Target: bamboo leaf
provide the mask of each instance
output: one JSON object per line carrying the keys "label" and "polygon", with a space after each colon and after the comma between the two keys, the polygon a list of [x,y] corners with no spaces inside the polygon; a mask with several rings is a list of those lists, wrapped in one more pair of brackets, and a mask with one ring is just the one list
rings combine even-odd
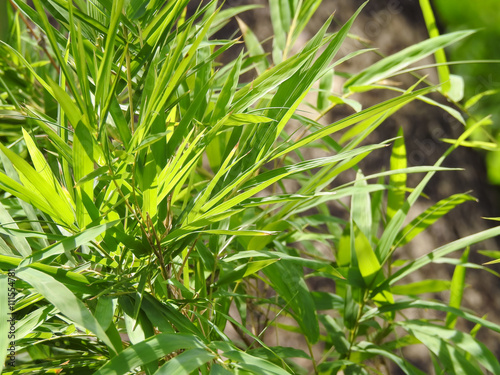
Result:
{"label": "bamboo leaf", "polygon": [[16,276],[30,284],[34,288],[65,315],[79,325],[92,332],[110,348],[113,352],[118,352],[122,349],[114,346],[96,319],[87,308],[66,286],[47,274],[32,268],[18,268],[16,271]]}
{"label": "bamboo leaf", "polygon": [[371,343],[365,341],[358,344],[355,350],[363,353],[367,353],[374,354],[378,356],[382,356],[387,358],[391,360],[398,365],[403,372],[408,375],[424,375],[426,374],[414,366],[406,360],[394,354],[390,351],[386,350]]}
{"label": "bamboo leaf", "polygon": [[115,52],[114,48],[119,22],[120,16],[123,10],[124,0],[118,0],[111,3],[113,4],[109,28],[106,32],[107,35],[106,42],[104,49],[104,54],[99,69],[97,78],[95,99],[97,103],[101,103],[101,105],[104,109],[104,101],[107,95],[110,84],[111,69],[112,59]]}
{"label": "bamboo leaf", "polygon": [[[241,31],[247,48],[251,57],[256,56],[265,56],[265,52],[262,46],[253,32],[241,19],[237,17],[237,21]],[[258,60],[254,65],[259,75],[263,74],[269,67],[269,63],[266,58]]]}
{"label": "bamboo leaf", "polygon": [[392,284],[418,269],[438,259],[443,257],[452,252],[459,250],[476,243],[500,235],[500,227],[496,227],[467,236],[442,246],[423,256],[411,262],[406,266],[399,270],[389,277],[385,283]]}
{"label": "bamboo leaf", "polygon": [[402,285],[395,285],[391,287],[391,291],[393,294],[406,295],[417,295],[425,293],[436,293],[444,291],[449,290],[451,285],[450,281],[446,280],[426,279],[428,280],[424,280],[415,282]]}
{"label": "bamboo leaf", "polygon": [[[32,252],[31,248],[28,242],[25,238],[18,236],[15,234],[9,234],[9,237],[16,250],[21,256],[25,257],[29,256]],[[6,209],[5,209],[4,205],[0,202],[0,224],[2,229],[19,229],[17,224]]]}
{"label": "bamboo leaf", "polygon": [[[435,172],[431,171],[426,174],[426,175],[408,197],[407,200],[401,209],[396,213],[388,224],[378,244],[376,251],[381,260],[383,258],[382,265],[386,262],[391,253],[397,248],[394,247],[391,249],[398,234],[400,227],[403,223],[410,208],[415,202]],[[450,153],[454,151],[474,130],[482,126],[489,121],[489,117],[485,117],[468,128],[465,131],[458,139],[456,143],[447,150],[438,160],[434,165],[435,167],[439,167]]]}
{"label": "bamboo leaf", "polygon": [[316,50],[313,50],[306,53],[296,55],[280,63],[274,67],[266,71],[252,82],[236,92],[233,101],[233,111],[238,112],[247,108],[267,93],[276,88],[283,82],[290,77],[304,65],[307,59],[311,57]]}
{"label": "bamboo leaf", "polygon": [[310,268],[315,270],[324,272],[329,273],[333,276],[343,279],[344,278],[338,271],[333,268],[332,264],[328,263],[328,262],[294,256],[282,252],[272,251],[260,251],[248,250],[222,259],[223,262],[232,262],[239,259],[256,258],[262,258],[281,259],[284,261],[301,266]]}
{"label": "bamboo leaf", "polygon": [[[454,272],[451,283],[450,292],[450,299],[449,306],[459,309],[461,305],[463,295],[465,287],[465,280],[466,268],[462,266],[457,265]],[[446,317],[445,326],[450,329],[453,329],[456,323],[457,317],[452,314],[448,313]],[[467,247],[460,259],[461,262],[466,263],[468,260],[470,249],[471,248]]]}
{"label": "bamboo leaf", "polygon": [[320,80],[319,87],[320,91],[318,92],[317,103],[317,108],[321,111],[325,110],[328,106],[329,102],[328,98],[331,96],[330,93],[332,88],[334,73],[333,69],[330,69]]}
{"label": "bamboo leaf", "polygon": [[209,352],[205,349],[201,348],[194,348],[188,350],[169,360],[154,373],[156,375],[188,375],[204,364],[211,360],[215,357],[215,354]]}
{"label": "bamboo leaf", "polygon": [[32,263],[44,261],[46,262],[50,261],[55,257],[63,253],[70,254],[71,251],[93,240],[108,229],[116,225],[117,221],[106,223],[95,227],[91,227],[77,234],[66,238],[59,242],[55,243],[47,248],[32,254],[21,262],[20,266],[25,267]]}
{"label": "bamboo leaf", "polygon": [[499,92],[499,90],[488,90],[473,96],[473,97],[467,100],[464,106],[465,109],[467,110],[471,108],[473,106],[480,100],[485,96],[493,95]]}
{"label": "bamboo leaf", "polygon": [[435,37],[421,42],[411,46],[393,55],[387,57],[370,66],[358,74],[349,79],[344,85],[345,91],[349,90],[353,87],[373,84],[382,80],[390,77],[400,70],[415,62],[416,62],[437,51],[470,35],[475,31],[459,31]]}
{"label": "bamboo leaf", "polygon": [[[75,292],[82,294],[95,294],[99,293],[99,288],[92,284],[96,283],[100,280],[77,273],[65,270],[58,267],[37,263],[32,263],[30,267],[51,276],[56,280]],[[16,268],[18,267],[22,260],[22,259],[10,256],[0,255],[0,268],[5,271]]]}
{"label": "bamboo leaf", "polygon": [[240,126],[250,124],[266,123],[270,122],[274,120],[264,116],[253,115],[241,113],[242,114],[233,114],[229,115],[226,120],[222,122],[223,125],[228,126]]}
{"label": "bamboo leaf", "polygon": [[205,345],[195,336],[182,333],[174,334],[160,334],[129,347],[108,362],[95,373],[95,375],[122,375],[127,373],[132,369],[148,363],[181,349],[195,349],[193,348],[205,349]]}
{"label": "bamboo leaf", "polygon": [[303,276],[303,271],[295,265],[291,265],[286,266],[281,262],[277,262],[267,266],[263,271],[265,275],[269,278],[274,288],[293,310],[298,324],[301,328],[303,334],[310,343],[316,343],[319,339],[319,326],[313,299],[305,282]]}
{"label": "bamboo leaf", "polygon": [[34,0],[33,3],[38,13],[38,15],[43,25],[42,29],[46,34],[52,48],[55,52],[55,56],[58,62],[62,72],[64,74],[66,81],[71,89],[78,104],[78,108],[84,108],[83,102],[78,94],[77,96],[78,91],[74,82],[73,77],[69,71],[68,66],[64,60],[63,56],[60,52],[59,46],[56,37],[55,29],[51,26],[47,16],[39,0]]}
{"label": "bamboo leaf", "polygon": [[[34,193],[38,196],[36,202],[45,201],[43,205],[49,204],[51,208],[50,212],[61,222],[69,226],[73,225],[74,219],[74,214],[65,197],[59,196],[53,186],[49,183],[34,169],[23,159],[12,151],[1,144],[0,145],[0,150],[7,156],[18,171],[21,179],[28,183],[30,188],[36,189]],[[8,181],[4,176],[4,181],[8,183]],[[46,197],[51,197],[47,201]],[[28,194],[32,196],[34,194]]]}
{"label": "bamboo leaf", "polygon": [[361,230],[355,230],[356,236],[354,243],[354,246],[358,264],[359,270],[365,281],[366,285],[371,286],[378,274],[381,269],[380,263],[371,246],[369,241]]}
{"label": "bamboo leaf", "polygon": [[[450,89],[452,88],[452,84],[450,81],[450,74],[448,65],[446,65],[447,60],[445,54],[444,49],[440,48],[434,52],[436,63],[440,64],[437,68],[438,73],[440,82],[442,85],[441,90],[445,95],[450,93]],[[419,0],[422,11],[426,25],[430,38],[435,38],[439,36],[439,32],[431,5],[429,0]]]}
{"label": "bamboo leaf", "polygon": [[358,113],[356,113],[314,132],[308,136],[282,150],[276,150],[276,154],[273,155],[272,159],[275,159],[296,149],[304,146],[316,140],[341,130],[373,116],[376,116],[396,106],[406,104],[417,98],[418,96],[423,95],[433,90],[432,88],[426,88],[410,93],[404,94],[399,97],[395,98],[366,109]]}
{"label": "bamboo leaf", "polygon": [[430,207],[414,219],[401,230],[395,242],[400,246],[402,246],[410,242],[413,238],[433,224],[439,219],[457,206],[468,201],[475,201],[475,198],[467,194],[455,194],[438,202],[434,205]]}
{"label": "bamboo leaf", "polygon": [[386,312],[399,311],[410,308],[425,309],[430,309],[450,313],[468,320],[473,323],[478,324],[484,327],[500,333],[500,325],[499,325],[478,317],[472,314],[462,310],[454,308],[439,302],[418,300],[406,300],[388,304],[386,304],[369,312],[363,319],[365,319],[370,316],[379,312],[383,313]]}
{"label": "bamboo leaf", "polygon": [[270,362],[246,353],[245,352],[233,350],[234,351],[227,351],[223,353],[224,357],[225,357],[231,360],[239,367],[254,374],[267,375],[271,374],[278,375],[285,375],[290,374],[281,368]]}
{"label": "bamboo leaf", "polygon": [[30,63],[28,63],[24,57],[17,51],[11,46],[6,43],[2,40],[0,40],[0,45],[4,46],[5,47],[19,59],[30,71],[30,72],[45,89],[46,90],[53,96],[54,95],[50,85],[41,77],[37,74],[35,70]]}
{"label": "bamboo leaf", "polygon": [[[388,191],[387,216],[388,221],[390,221],[396,212],[403,206],[405,199],[405,194],[407,175],[405,174],[395,174],[390,176],[389,183],[393,188]],[[399,169],[403,169],[407,167],[406,149],[403,134],[403,130],[401,127],[398,132],[398,138],[395,142],[392,151],[390,162],[391,170]]]}
{"label": "bamboo leaf", "polygon": [[73,164],[72,155],[72,150],[64,140],[48,125],[44,121],[40,119],[41,120],[34,120],[38,126],[42,129],[52,142],[60,154],[70,165]]}
{"label": "bamboo leaf", "polygon": [[[428,322],[416,321],[411,321],[399,322],[398,324],[414,335],[421,341],[442,360],[445,356],[442,351],[447,350],[442,347],[446,346],[452,356],[456,356],[451,364],[452,368],[448,368],[447,372],[482,375],[482,371],[473,365],[476,361],[492,373],[498,373],[500,370],[500,365],[498,361],[487,347],[473,338],[468,334],[436,325]],[[463,350],[464,352],[455,352],[451,346],[451,344]],[[466,361],[464,353],[471,353],[471,358]]]}
{"label": "bamboo leaf", "polygon": [[68,212],[72,212],[71,202],[68,201],[62,190],[62,188],[52,171],[49,165],[31,137],[24,128],[22,130],[25,142],[35,169],[45,180],[57,194],[61,198],[62,199],[58,202],[66,206],[59,209],[63,210],[67,210]]}

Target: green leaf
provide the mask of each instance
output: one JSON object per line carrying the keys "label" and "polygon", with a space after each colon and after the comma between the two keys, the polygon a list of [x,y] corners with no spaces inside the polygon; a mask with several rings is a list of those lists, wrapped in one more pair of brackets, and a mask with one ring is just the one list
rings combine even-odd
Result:
{"label": "green leaf", "polygon": [[[256,56],[265,56],[265,52],[262,46],[253,32],[240,18],[237,18],[237,21],[244,39],[245,43],[251,57]],[[258,60],[254,65],[259,75],[263,74],[269,67],[269,63],[267,59],[263,58]]]}
{"label": "green leaf", "polygon": [[252,349],[246,352],[254,356],[266,358],[270,360],[276,359],[276,357],[281,358],[298,358],[311,359],[311,357],[302,350],[291,347],[275,346],[271,346],[273,347],[265,348]]}
{"label": "green leaf", "polygon": [[[329,339],[335,347],[335,349],[339,354],[344,355],[348,353],[350,345],[348,341],[343,327],[338,323],[336,319],[329,315],[319,315],[319,318],[322,324],[325,328]],[[340,308],[344,308],[344,301],[341,301]]]}
{"label": "green leaf", "polygon": [[[232,6],[227,9],[221,10],[215,19],[211,28],[209,35],[212,35],[219,30],[225,25],[226,25],[234,16],[239,23],[240,19],[236,16],[241,13],[255,9],[262,8],[262,5],[258,4],[248,4],[250,5],[236,6]],[[260,46],[260,43],[256,43]]]}
{"label": "green leaf", "polygon": [[345,287],[344,309],[344,313],[343,318],[344,324],[346,328],[352,331],[355,327],[358,320],[358,315],[360,311],[360,307],[356,301],[353,297],[353,286],[349,284]]}
{"label": "green leaf", "polygon": [[[441,82],[441,91],[446,95],[451,94],[450,90],[453,86],[451,81],[450,83],[450,74],[448,65],[446,65],[447,60],[445,54],[444,49],[441,48],[435,51],[435,58],[437,63],[440,64],[437,68],[440,84]],[[431,5],[429,0],[420,0],[420,7],[421,7],[426,25],[430,38],[435,38],[439,36],[439,32]],[[461,100],[461,98],[457,100],[456,101]]]}
{"label": "green leaf", "polygon": [[37,74],[35,70],[30,63],[28,63],[24,57],[17,51],[11,46],[6,43],[2,40],[0,40],[0,45],[4,46],[5,47],[19,59],[23,64],[25,66],[30,70],[30,72],[45,89],[46,90],[53,96],[54,95],[50,85]]}
{"label": "green leaf", "polygon": [[409,264],[396,272],[385,281],[389,284],[394,284],[395,282],[412,273],[416,270],[450,253],[467,247],[478,242],[500,235],[500,227],[496,227],[467,236],[442,246],[419,258],[410,262]]}
{"label": "green leaf", "polygon": [[[229,110],[230,105],[236,91],[238,83],[240,73],[242,58],[242,54],[240,54],[235,62],[233,67],[229,73],[225,81],[214,108],[211,119],[212,123],[215,123],[219,120],[225,117]],[[224,123],[226,123],[229,119],[227,119]]]}
{"label": "green leaf", "polygon": [[288,375],[289,373],[281,368],[277,366],[272,363],[260,358],[251,355],[244,352],[234,350],[232,351],[227,351],[223,353],[223,356],[231,360],[236,366],[253,374],[267,375],[271,374],[278,375]]}
{"label": "green leaf", "polygon": [[247,250],[236,254],[226,258],[221,259],[224,262],[232,262],[239,259],[258,258],[263,258],[280,259],[287,262],[301,266],[310,268],[315,270],[329,273],[335,277],[344,278],[339,272],[335,270],[329,262],[311,259],[304,258],[287,254],[283,252],[273,251],[261,251]]}
{"label": "green leaf", "polygon": [[216,229],[212,230],[205,230],[199,231],[197,232],[209,234],[224,235],[245,236],[266,236],[275,234],[275,232],[266,231],[242,230],[221,230]]}
{"label": "green leaf", "polygon": [[70,165],[73,164],[72,155],[72,151],[68,144],[52,129],[52,127],[45,123],[42,119],[38,120],[34,119],[35,123],[40,127],[49,138],[60,154]]}
{"label": "green leaf", "polygon": [[95,373],[95,375],[121,375],[129,373],[130,370],[153,361],[160,358],[168,355],[175,351],[182,349],[192,349],[197,348],[206,350],[204,344],[195,336],[182,333],[174,334],[160,334],[129,347],[108,362]]}
{"label": "green leaf", "polygon": [[41,175],[45,180],[54,190],[61,199],[60,203],[65,204],[65,207],[60,208],[61,210],[65,209],[72,213],[71,201],[69,203],[67,197],[65,197],[61,186],[57,180],[45,158],[42,153],[37,147],[35,143],[31,137],[23,127],[22,131],[27,148],[34,166],[37,173]]}
{"label": "green leaf", "polygon": [[425,94],[433,90],[433,88],[425,88],[411,93],[407,93],[400,96],[366,109],[358,113],[356,113],[314,132],[282,150],[277,149],[271,160],[278,158],[294,150],[304,146],[316,140],[346,128],[359,122],[380,114],[396,106],[406,104],[417,98],[417,97]]}
{"label": "green leaf", "polygon": [[464,106],[465,109],[467,110],[471,108],[473,106],[480,100],[485,96],[492,95],[494,95],[500,91],[500,90],[488,90],[473,96],[473,97],[467,100]]}
{"label": "green leaf", "polygon": [[[450,291],[450,299],[449,306],[459,309],[461,305],[463,295],[465,287],[465,280],[466,268],[457,264],[452,279]],[[446,317],[445,324],[447,328],[453,329],[456,323],[457,317],[452,314],[448,313]],[[466,263],[468,260],[470,249],[471,248],[467,247],[460,259],[461,262]]]}
{"label": "green leaf", "polygon": [[354,350],[363,353],[367,353],[374,354],[378,356],[382,356],[387,358],[391,360],[398,365],[403,372],[408,375],[425,375],[425,373],[420,370],[404,359],[398,356],[391,352],[371,343],[364,341],[355,346]]}
{"label": "green leaf", "polygon": [[360,112],[362,109],[362,104],[355,100],[346,98],[344,97],[340,97],[331,95],[328,98],[329,101],[334,104],[345,104],[349,106],[357,112]]}
{"label": "green leaf", "polygon": [[148,5],[149,1],[135,0],[130,0],[126,8],[126,15],[132,20],[134,20],[142,18],[146,13],[146,9]]}
{"label": "green leaf", "polygon": [[290,24],[289,5],[286,1],[284,4],[280,1],[274,1],[269,3],[270,12],[274,35],[273,44],[273,48],[272,52],[273,60],[275,64],[281,63],[283,59],[283,53],[286,47],[288,26]]}
{"label": "green leaf", "polygon": [[[131,144],[134,147],[141,142],[148,132],[149,128],[159,114],[163,111],[162,109],[171,95],[179,86],[182,78],[186,73],[192,60],[196,54],[195,52],[207,33],[212,22],[217,13],[216,11],[205,22],[202,29],[199,31],[189,49],[180,63],[176,66],[172,73],[171,69],[175,59],[172,59],[171,63],[163,66],[153,90],[145,112],[145,116],[140,125],[132,137]],[[182,39],[178,44],[176,52],[180,55],[184,46]],[[188,30],[179,37],[186,38]]]}
{"label": "green leaf", "polygon": [[77,95],[78,91],[74,82],[72,74],[70,73],[68,65],[64,59],[63,55],[60,50],[56,36],[56,32],[55,28],[51,26],[44,8],[43,7],[40,2],[40,0],[34,0],[33,3],[37,11],[39,17],[43,26],[41,27],[46,34],[52,48],[55,52],[54,54],[59,64],[59,66],[71,90],[75,94],[74,99],[75,98],[78,104],[78,108],[84,108],[84,105],[79,95]]}
{"label": "green leaf", "polygon": [[[70,289],[80,294],[99,293],[100,289],[94,285],[90,285],[98,281],[97,279],[74,272],[64,270],[62,268],[38,263],[34,263],[30,265],[31,268],[39,270],[52,277],[63,284]],[[3,270],[9,270],[18,267],[22,260],[22,259],[9,256],[0,255],[0,268]]]}
{"label": "green leaf", "polygon": [[194,348],[188,350],[169,360],[154,373],[156,375],[188,375],[201,366],[216,357],[215,354],[209,352],[205,349],[201,348]]}
{"label": "green leaf", "polygon": [[[396,212],[403,206],[405,199],[405,195],[407,175],[403,173],[404,174],[395,174],[390,176],[389,183],[393,189],[388,190],[387,219],[390,221]],[[406,150],[402,128],[400,128],[398,132],[398,137],[394,143],[390,160],[390,166],[391,170],[402,169],[407,168]]]}
{"label": "green leaf", "polygon": [[[491,351],[484,345],[465,333],[440,326],[427,322],[411,320],[398,322],[398,324],[404,328],[421,341],[442,360],[445,356],[442,350],[449,350],[451,355],[455,357],[460,362],[453,361],[454,372],[450,367],[447,372],[469,374],[483,374],[480,370],[472,365],[476,361],[486,368],[490,372],[495,374],[500,372],[500,364]],[[459,352],[454,353],[452,349],[452,344],[472,356],[469,360],[465,360],[465,354]]]}
{"label": "green leaf", "polygon": [[28,335],[33,334],[37,327],[41,326],[45,321],[51,317],[56,310],[53,306],[47,305],[36,310],[24,316],[23,318],[16,322],[16,337],[18,340],[24,338]]}
{"label": "green leaf", "polygon": [[[82,27],[79,21],[75,26],[74,13],[80,11],[73,6],[73,3],[69,2],[67,5],[69,12],[70,38],[72,42],[70,46],[74,57],[78,79],[80,85],[85,106],[82,110],[90,120],[94,118],[94,112],[93,103],[90,97],[90,92],[86,60],[86,54],[83,44],[84,37],[82,34]],[[62,76],[59,82],[63,83]]]}
{"label": "green leaf", "polygon": [[230,371],[225,369],[225,368],[218,364],[213,364],[211,367],[209,375],[231,375],[234,373]]}
{"label": "green leaf", "polygon": [[59,242],[57,242],[47,248],[32,254],[21,262],[20,266],[23,267],[27,266],[32,263],[47,260],[51,260],[55,257],[63,253],[70,254],[71,251],[93,240],[108,229],[116,225],[117,221],[107,223],[93,227],[91,227],[77,234],[68,237]]}
{"label": "green leaf", "polygon": [[[367,286],[371,286],[375,279],[379,274],[381,267],[380,263],[368,240],[364,234],[361,230],[355,230],[356,235],[354,243],[354,246],[358,264],[359,270]],[[371,226],[370,231],[371,233]]]}
{"label": "green leaf", "polygon": [[[271,102],[271,117],[278,119],[282,118],[287,121],[292,114],[290,111],[295,110],[303,99],[314,83],[319,79],[330,69],[329,65],[339,50],[349,31],[355,19],[362,9],[366,4],[365,2],[354,14],[349,20],[337,33],[326,39],[329,42],[325,49],[318,58],[308,60],[303,68],[296,72],[284,82],[280,86],[273,98]],[[314,52],[323,44],[322,37],[331,22],[331,16],[316,35],[307,44],[300,55],[308,55],[312,52]],[[264,135],[262,141],[267,143],[261,152],[269,150],[273,143],[273,139],[268,136],[272,129],[265,130],[260,134]],[[281,120],[277,130],[280,131],[283,127]],[[278,133],[274,138],[277,138]]]}
{"label": "green leaf", "polygon": [[239,114],[230,114],[228,118],[222,122],[223,125],[228,126],[240,126],[250,124],[268,123],[274,120],[264,116],[253,115],[243,113]]}
{"label": "green leaf", "polygon": [[390,77],[409,65],[422,59],[437,51],[470,35],[475,31],[459,31],[435,37],[421,42],[411,46],[393,55],[387,57],[368,67],[360,73],[350,78],[343,86],[346,91],[352,87],[368,85],[375,83]]}
{"label": "green leaf", "polygon": [[[59,195],[53,185],[49,183],[34,169],[23,159],[15,153],[0,143],[0,150],[7,156],[18,171],[21,180],[27,188],[31,189],[32,191],[37,197],[36,201],[44,201],[44,206],[50,205],[51,209],[48,213],[54,214],[54,218],[70,227],[74,221],[74,213],[65,197]],[[24,200],[22,196],[18,197]]]}
{"label": "green leaf", "polygon": [[99,69],[96,85],[95,102],[101,104],[102,108],[104,108],[104,101],[107,96],[110,85],[110,78],[112,70],[112,59],[115,53],[115,49],[114,47],[118,29],[120,16],[123,10],[124,0],[117,0],[112,2],[112,6],[111,17],[109,23],[109,28],[106,32],[106,43],[104,48],[104,52]]}
{"label": "green leaf", "polygon": [[270,265],[278,261],[280,259],[271,259],[269,260],[253,261],[249,261],[246,263],[236,267],[232,269],[227,273],[222,273],[217,282],[216,285],[219,286],[241,280],[247,277],[256,273]]}
{"label": "green leaf", "polygon": [[455,194],[438,202],[426,210],[414,219],[401,230],[397,237],[396,242],[398,246],[402,246],[410,242],[413,238],[426,229],[457,206],[468,201],[475,201],[477,199],[467,194]]}
{"label": "green leaf", "polygon": [[302,269],[292,264],[285,265],[285,262],[276,262],[266,267],[263,271],[265,275],[269,278],[274,288],[293,310],[297,322],[301,328],[303,334],[310,343],[316,343],[319,339],[319,325],[314,305],[314,301],[305,282]]}
{"label": "green leaf", "polygon": [[[485,150],[489,151],[496,152],[500,151],[500,147],[498,143],[494,142],[476,141],[463,141],[459,144],[463,147],[467,147]],[[451,144],[454,144],[458,141],[455,139],[442,138],[444,139],[440,139],[440,141]]]}
{"label": "green leaf", "polygon": [[[385,230],[379,241],[376,252],[382,260],[383,258],[382,265],[386,262],[396,247],[392,247],[402,225],[411,207],[416,201],[429,181],[436,172],[430,170],[408,197],[407,200],[401,209],[397,211],[391,220],[387,225]],[[447,150],[438,160],[433,166],[438,167],[443,163],[447,156],[457,148],[463,140],[464,140],[476,129],[482,126],[489,121],[489,117],[485,117],[468,128],[465,131],[458,139],[456,143]]]}
{"label": "green leaf", "polygon": [[110,325],[113,321],[114,311],[115,305],[114,307],[113,299],[104,296],[99,298],[97,302],[97,308],[96,306],[95,316],[98,321],[103,329],[107,330]]}
{"label": "green leaf", "polygon": [[449,290],[451,282],[447,280],[428,279],[424,280],[402,285],[395,285],[391,287],[391,291],[393,294],[406,295],[417,295],[425,293],[436,293]]}
{"label": "green leaf", "polygon": [[314,50],[306,53],[296,55],[280,63],[262,74],[252,82],[236,92],[233,101],[233,111],[238,112],[251,106],[256,101],[272,90],[276,88],[282,83],[289,78],[305,64],[308,58],[312,56],[315,51]]}
{"label": "green leaf", "polygon": [[[417,99],[423,102],[439,108],[447,112],[454,118],[461,123],[465,125],[465,121],[461,113],[455,109],[448,105],[443,104],[428,97],[424,96],[417,97]],[[364,92],[372,90],[381,89],[394,91],[403,93],[407,91],[402,89],[390,86],[376,85],[367,85],[365,86],[353,87],[351,92]]]}
{"label": "green leaf", "polygon": [[275,169],[262,173],[246,182],[241,188],[243,189],[265,183],[274,177],[278,177],[283,178],[295,174],[307,171],[314,168],[332,165],[344,160],[348,160],[353,157],[373,150],[385,147],[384,143],[360,147],[353,150],[348,150],[342,151],[332,156],[303,161],[298,163]]}
{"label": "green leaf", "polygon": [[91,312],[87,308],[66,286],[47,274],[32,268],[18,268],[15,275],[28,283],[66,316],[77,324],[83,327],[93,333],[109,347],[113,352],[118,352],[122,349],[119,347],[115,347]]}
{"label": "green leaf", "polygon": [[378,308],[373,309],[364,315],[362,320],[368,319],[379,313],[382,313],[414,308],[419,309],[429,309],[451,313],[457,316],[468,320],[474,323],[491,330],[500,333],[500,325],[491,322],[476,316],[463,310],[454,308],[442,303],[432,301],[414,300],[408,300],[404,301],[399,301],[394,303],[386,304]]}
{"label": "green leaf", "polygon": [[[9,237],[16,250],[21,256],[25,257],[30,255],[32,251],[30,246],[26,239],[19,236],[15,234],[9,235]],[[0,202],[0,225],[2,229],[19,229],[17,224],[6,209],[5,209],[4,205]]]}

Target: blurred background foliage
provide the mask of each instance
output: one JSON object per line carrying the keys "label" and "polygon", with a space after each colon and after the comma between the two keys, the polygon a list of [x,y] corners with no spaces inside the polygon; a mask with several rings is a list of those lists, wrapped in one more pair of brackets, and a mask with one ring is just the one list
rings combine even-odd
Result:
{"label": "blurred background foliage", "polygon": [[[447,0],[434,0],[433,2],[439,26],[442,32],[449,32],[466,29],[474,29],[479,30],[476,34],[462,43],[453,45],[449,50],[448,56],[451,61],[490,59],[488,60],[500,60],[500,2],[496,0],[483,0],[479,2],[468,0],[451,1]],[[469,100],[484,94],[479,101],[470,107],[470,113],[475,117],[480,117],[490,114],[492,115],[492,125],[488,134],[483,132],[475,134],[476,140],[500,142],[500,63],[495,63],[467,64],[453,65],[450,69],[455,74],[462,76],[465,82],[465,99]],[[500,185],[500,151],[487,151],[485,155],[489,179],[493,184]]]}

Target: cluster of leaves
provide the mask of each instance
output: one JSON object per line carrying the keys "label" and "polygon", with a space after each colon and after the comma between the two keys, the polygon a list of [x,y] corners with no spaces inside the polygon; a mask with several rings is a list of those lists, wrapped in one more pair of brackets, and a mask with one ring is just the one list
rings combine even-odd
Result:
{"label": "cluster of leaves", "polygon": [[[453,64],[449,69],[447,64],[439,67],[443,71],[453,70],[457,75],[450,75],[462,87],[457,96],[451,95],[451,100],[464,112],[468,114],[467,124],[473,124],[479,117],[491,114],[492,118],[484,124],[488,126],[471,133],[470,140],[463,145],[474,148],[484,154],[486,163],[489,180],[492,184],[500,185],[500,173],[498,166],[500,159],[500,136],[498,103],[500,92],[500,75],[497,70],[500,62],[500,52],[494,47],[500,35],[500,26],[495,18],[489,16],[500,12],[500,4],[492,0],[485,0],[478,8],[471,3],[463,2],[460,7],[456,7],[445,1],[439,0],[434,2],[440,23],[445,30],[452,31],[461,28],[473,28],[478,30],[477,34],[472,38],[466,40],[450,49],[450,54]],[[432,11],[428,0],[420,0],[430,15]],[[438,34],[436,24],[433,20],[427,24],[434,30],[430,33]],[[438,63],[447,63],[443,53],[442,58]],[[485,56],[489,60],[484,60]],[[474,64],[469,63],[474,60]],[[460,103],[465,98],[466,100]]]}
{"label": "cluster of leaves", "polygon": [[[306,359],[315,373],[378,373],[387,359],[407,374],[423,374],[402,355],[401,348],[422,344],[427,346],[437,372],[477,374],[500,373],[500,364],[488,348],[473,337],[481,326],[500,333],[499,326],[460,308],[466,267],[480,267],[467,262],[467,250],[459,261],[447,255],[500,234],[500,227],[474,234],[441,247],[418,259],[393,261],[393,254],[458,204],[474,199],[465,193],[442,200],[403,226],[407,215],[434,173],[449,170],[440,165],[484,120],[472,125],[432,167],[407,167],[403,129],[394,139],[368,146],[362,142],[399,108],[417,99],[438,106],[463,122],[460,113],[425,96],[438,88],[417,83],[405,90],[378,83],[413,69],[408,66],[471,34],[466,30],[425,40],[348,77],[340,94],[332,92],[336,66],[370,49],[335,58],[360,10],[338,31],[328,34],[331,17],[296,55],[290,52],[321,1],[270,1],[270,12],[275,35],[271,57],[267,56],[253,32],[240,20],[244,40],[219,40],[213,36],[234,16],[255,6],[221,9],[215,0],[199,6],[192,15],[187,13],[188,0],[154,1],[87,1],[35,0],[33,9],[20,0],[13,0],[8,43],[2,40],[2,123],[15,122],[17,133],[2,134],[0,186],[0,297],[7,302],[8,271],[15,274],[18,294],[15,301],[17,364],[2,373],[145,374],[269,374],[308,373],[293,358]],[[453,280],[429,280],[405,284],[403,279],[433,261],[456,265]],[[374,151],[392,144],[391,169],[365,177],[358,164]],[[378,89],[394,90],[394,98],[365,109],[350,97],[353,93]],[[404,319],[407,309],[435,310],[448,314],[444,325],[430,319]],[[318,122],[333,107],[348,104],[357,112],[326,126]],[[269,344],[267,330],[279,339],[298,332],[306,345],[303,349]],[[335,292],[311,291],[306,282],[312,276],[335,282]],[[299,114],[298,107],[319,84],[316,103],[307,103],[317,114],[315,119]],[[424,300],[420,294],[451,289],[453,299],[447,303]],[[246,47],[235,60],[220,66],[217,58],[240,42]],[[349,199],[347,220],[330,215],[329,203],[343,201]],[[9,311],[1,303],[0,336],[7,337]],[[458,317],[477,325],[470,334],[454,329]],[[347,170],[357,171],[355,181],[338,185],[335,179]],[[405,184],[408,173],[426,173],[414,189]],[[12,79],[11,70],[34,86],[27,91]],[[308,148],[322,149],[327,156],[306,160]],[[297,136],[287,124],[293,119],[303,128]],[[0,354],[5,359],[9,342],[1,339]],[[252,82],[241,82],[246,72],[258,73]],[[317,243],[325,243],[332,253],[318,252]],[[293,180],[299,187],[290,192],[286,180]],[[33,46],[27,33],[42,41]]]}

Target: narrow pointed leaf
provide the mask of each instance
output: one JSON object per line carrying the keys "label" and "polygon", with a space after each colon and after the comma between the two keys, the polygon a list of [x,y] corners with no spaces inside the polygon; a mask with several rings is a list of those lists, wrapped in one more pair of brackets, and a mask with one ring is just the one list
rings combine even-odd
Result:
{"label": "narrow pointed leaf", "polygon": [[93,240],[108,229],[114,226],[118,222],[114,222],[106,223],[98,226],[89,228],[78,234],[68,237],[61,241],[57,242],[45,249],[37,252],[24,259],[20,266],[24,267],[34,262],[49,261],[60,254],[67,253]]}
{"label": "narrow pointed leaf", "polygon": [[59,282],[52,277],[42,272],[32,268],[21,268],[16,270],[16,276],[30,284],[34,288],[65,315],[79,325],[92,332],[101,340],[108,345],[110,349],[116,352],[121,349],[114,347],[112,343],[96,319],[82,302],[63,284]]}
{"label": "narrow pointed leaf", "polygon": [[206,346],[196,336],[179,333],[174,334],[160,334],[131,346],[124,350],[96,372],[95,375],[122,375],[127,373],[132,369],[153,361],[157,359],[168,355],[175,351],[182,349],[187,349],[198,348],[202,349]]}
{"label": "narrow pointed leaf", "polygon": [[[405,199],[405,194],[407,175],[403,173],[403,174],[390,175],[389,183],[393,188],[388,191],[387,216],[389,221],[399,209],[403,206]],[[402,128],[400,128],[398,132],[398,139],[395,140],[392,151],[390,162],[391,170],[399,169],[403,169],[407,167],[406,150]]]}
{"label": "narrow pointed leaf", "polygon": [[459,31],[435,37],[424,41],[409,47],[393,55],[387,57],[370,66],[360,73],[349,79],[344,85],[345,91],[353,87],[372,84],[387,78],[409,65],[422,59],[438,50],[458,41],[474,33],[474,31],[466,30],[468,31]]}

